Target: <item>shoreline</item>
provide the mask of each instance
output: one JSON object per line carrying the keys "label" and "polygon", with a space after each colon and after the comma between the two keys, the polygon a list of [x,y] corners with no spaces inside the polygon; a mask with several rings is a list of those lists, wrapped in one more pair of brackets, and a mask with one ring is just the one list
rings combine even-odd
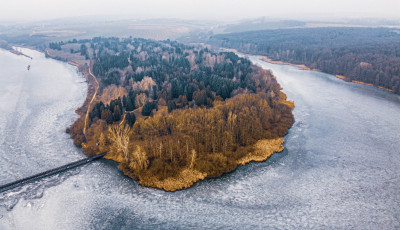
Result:
{"label": "shoreline", "polygon": [[[177,175],[160,180],[156,175],[144,175],[137,178],[118,156],[108,155],[104,157],[119,163],[118,169],[131,178],[137,180],[140,185],[171,192],[188,188],[192,186],[197,182],[214,176],[210,176],[193,168],[183,168]],[[90,104],[96,94],[96,79],[90,76],[90,67],[86,64],[81,64],[74,60],[60,59],[60,57],[53,56],[46,51],[39,51],[46,55],[46,57],[65,62],[78,68],[78,70],[85,78],[88,83],[88,89],[86,97],[82,105],[75,110],[75,111],[79,116],[70,126],[66,128],[66,132],[69,133],[74,142],[74,144],[81,147],[82,152],[86,155],[90,156],[91,154],[85,151],[86,139],[83,129]],[[265,161],[275,153],[279,153],[284,149],[283,145],[284,141],[283,137],[278,138],[258,140],[253,146],[253,149],[236,161],[235,166],[229,170],[224,170],[220,175],[235,171],[238,166],[247,164],[254,161],[257,162]],[[285,99],[280,101],[293,109],[295,103],[287,101],[285,96]]]}
{"label": "shoreline", "polygon": [[375,87],[388,91],[392,93],[394,93],[394,91],[390,89],[380,86],[375,85],[370,83],[360,82],[362,81],[351,80],[346,77],[342,75],[336,75],[336,77],[345,81],[354,83],[363,85]]}
{"label": "shoreline", "polygon": [[261,56],[259,59],[265,62],[273,64],[286,65],[294,66],[299,68],[301,70],[308,70],[319,71],[316,69],[312,69],[304,65],[295,64],[281,61],[275,61],[265,56]]}
{"label": "shoreline", "polygon": [[256,55],[239,52],[239,51],[235,49],[219,48],[224,52],[231,52],[245,56],[250,56],[248,55],[257,56],[261,57],[259,59],[262,61],[273,64],[284,65],[288,65],[297,67],[301,70],[309,70],[321,72],[320,70],[316,69],[312,69],[304,65],[295,64],[287,62],[279,61],[275,61],[271,59],[266,56],[260,55]]}
{"label": "shoreline", "polygon": [[[179,173],[174,176],[160,180],[156,175],[136,175],[123,160],[120,156],[116,156],[108,153],[105,158],[113,161],[119,163],[118,169],[125,175],[137,181],[139,185],[156,189],[161,189],[168,192],[172,192],[189,188],[199,181],[208,178],[216,177],[203,172],[200,172],[193,168],[184,168]],[[78,67],[79,71],[84,75],[88,82],[88,93],[84,102],[83,105],[76,110],[77,114],[80,116],[71,126],[67,128],[67,132],[70,133],[74,143],[81,147],[83,153],[89,156],[93,153],[86,152],[86,139],[84,131],[78,129],[81,126],[85,127],[85,119],[91,99],[95,94],[96,89],[95,78],[90,78],[90,68],[86,71],[81,69],[82,66],[74,60],[69,60],[68,64]],[[275,153],[283,152],[284,148],[283,145],[285,136],[273,139],[262,139],[253,144],[253,150],[249,152],[241,158],[237,160],[234,167],[228,170],[224,170],[218,177],[226,173],[233,172],[241,165],[245,165],[252,162],[261,162],[265,161]],[[286,100],[286,96],[282,91],[280,103],[285,105],[292,109],[295,107],[294,102]],[[80,138],[73,135],[77,130],[81,136]],[[53,58],[52,56],[48,54],[49,58]]]}
{"label": "shoreline", "polygon": [[9,50],[10,52],[16,55],[20,56],[24,56],[28,58],[33,59],[31,56],[27,55],[22,52],[15,49],[11,49],[13,50]]}
{"label": "shoreline", "polygon": [[[118,169],[121,171],[127,176],[133,179],[137,180],[140,185],[156,189],[161,189],[167,192],[172,192],[189,188],[199,181],[209,178],[215,178],[209,176],[205,173],[196,170],[192,168],[186,168],[179,172],[175,177],[171,177],[161,180],[160,180],[155,176],[146,176],[137,178],[134,173],[130,171],[129,167],[128,167],[116,158],[109,156],[104,157],[119,163]],[[219,177],[227,173],[234,172],[239,166],[243,166],[248,164],[252,162],[263,162],[270,158],[274,154],[282,152],[284,149],[283,145],[285,141],[284,142],[283,136],[279,138],[271,139],[263,139],[258,141],[252,146],[254,149],[253,151],[249,152],[244,156],[236,161],[235,167],[231,170],[226,171],[222,173]]]}
{"label": "shoreline", "polygon": [[38,50],[31,47],[27,47],[18,45],[19,46],[13,45],[11,45],[7,43],[2,42],[0,45],[0,48],[10,52],[11,53],[16,54],[14,55],[22,56],[26,57],[30,59],[32,59],[34,58],[30,56],[16,49],[16,48],[20,47],[21,48],[26,48],[34,50]]}
{"label": "shoreline", "polygon": [[[90,108],[91,101],[97,97],[96,93],[97,91],[97,83],[95,78],[91,77],[90,68],[87,63],[81,64],[74,60],[70,60],[56,56],[51,55],[47,49],[39,52],[45,53],[45,57],[60,61],[65,62],[77,68],[77,69],[85,78],[88,84],[88,88],[86,97],[81,106],[76,108],[75,112],[79,117],[69,126],[65,128],[66,133],[70,134],[70,138],[73,140],[75,145],[81,148],[82,152],[86,155],[90,156],[90,154],[85,153],[82,145],[85,143],[86,139],[85,135],[81,129],[80,132],[76,132],[79,126],[83,125],[85,123],[87,114]],[[90,66],[90,60],[89,63]]]}
{"label": "shoreline", "polygon": [[[297,67],[301,70],[307,70],[321,72],[319,69],[312,69],[304,65],[300,65],[286,62],[278,61],[274,61],[271,59],[265,56],[261,56],[259,59],[262,61],[273,64],[284,65],[288,65]],[[374,85],[376,84],[369,83],[353,80],[351,80],[346,77],[342,75],[333,74],[331,75],[335,75],[335,77],[347,82],[351,82],[357,84],[358,84],[375,87],[389,92],[393,93],[395,92],[391,89],[386,88],[382,86]],[[327,74],[331,74],[330,73],[322,72]]]}

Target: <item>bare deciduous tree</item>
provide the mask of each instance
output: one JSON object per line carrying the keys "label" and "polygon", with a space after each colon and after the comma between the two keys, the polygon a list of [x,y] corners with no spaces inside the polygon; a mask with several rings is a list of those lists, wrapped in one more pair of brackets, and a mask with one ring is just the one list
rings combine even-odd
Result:
{"label": "bare deciduous tree", "polygon": [[120,154],[122,153],[127,163],[128,161],[129,163],[129,138],[131,134],[131,128],[127,125],[119,124],[115,124],[110,126],[109,127],[109,138],[112,144],[110,150],[110,151],[114,153]]}

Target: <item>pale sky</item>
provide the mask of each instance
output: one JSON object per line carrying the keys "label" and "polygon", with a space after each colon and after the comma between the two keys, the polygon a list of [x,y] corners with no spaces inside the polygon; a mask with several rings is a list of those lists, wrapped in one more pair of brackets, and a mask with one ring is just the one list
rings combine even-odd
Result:
{"label": "pale sky", "polygon": [[265,17],[273,17],[293,19],[328,18],[353,17],[384,18],[400,18],[400,0],[142,0],[140,1],[134,0],[20,0],[0,0],[0,21],[29,20],[38,20],[68,17],[102,15],[122,15],[134,18],[168,18],[226,20],[235,20],[247,18]]}

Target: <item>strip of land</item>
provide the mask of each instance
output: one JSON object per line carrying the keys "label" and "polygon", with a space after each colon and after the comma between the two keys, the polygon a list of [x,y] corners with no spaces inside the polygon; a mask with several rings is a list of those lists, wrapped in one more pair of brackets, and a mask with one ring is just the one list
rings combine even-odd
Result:
{"label": "strip of land", "polygon": [[[319,71],[321,70],[316,69],[312,69],[304,65],[294,64],[286,62],[278,61],[274,61],[267,57],[263,56],[259,58],[261,60],[268,63],[275,64],[284,65],[288,65],[297,67],[301,70],[306,70]],[[376,87],[380,89],[382,89],[393,93],[395,92],[391,89],[369,83],[361,82],[362,81],[351,80],[348,78],[344,76],[340,75],[334,75],[338,78],[345,81],[349,81],[354,83],[359,84]]]}

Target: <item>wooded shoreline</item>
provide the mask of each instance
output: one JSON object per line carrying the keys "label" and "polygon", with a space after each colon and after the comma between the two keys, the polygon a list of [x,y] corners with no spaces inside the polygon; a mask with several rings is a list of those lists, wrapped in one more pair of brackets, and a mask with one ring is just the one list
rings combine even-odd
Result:
{"label": "wooded shoreline", "polygon": [[[311,69],[311,68],[304,65],[295,64],[286,62],[278,61],[274,61],[271,59],[265,56],[263,56],[259,59],[261,60],[268,63],[282,65],[287,65],[294,66],[300,69],[301,70],[309,70],[314,71],[321,72],[321,70],[315,69]],[[348,79],[346,76],[338,75],[336,74],[335,76],[340,79],[347,82],[350,82],[363,85],[375,87],[394,93],[395,92],[391,89],[385,88],[384,87],[369,83],[353,80]]]}
{"label": "wooded shoreline", "polygon": [[[172,191],[188,188],[198,181],[210,177],[216,177],[236,169],[238,165],[243,165],[253,161],[265,161],[275,152],[281,152],[283,148],[283,138],[294,121],[291,111],[294,107],[294,103],[286,100],[286,95],[280,91],[280,87],[275,78],[269,72],[258,67],[251,67],[254,76],[249,76],[258,82],[257,94],[251,93],[238,94],[235,98],[224,100],[208,93],[211,98],[204,101],[205,105],[197,104],[192,110],[186,103],[186,108],[178,109],[169,113],[161,106],[152,112],[150,117],[140,118],[139,114],[135,112],[138,119],[132,129],[131,140],[129,146],[115,146],[115,132],[125,133],[127,128],[124,115],[122,121],[109,122],[105,123],[103,119],[103,112],[101,117],[94,117],[98,103],[102,103],[102,93],[96,97],[95,106],[89,106],[96,89],[95,79],[89,76],[93,61],[83,64],[79,61],[72,60],[62,56],[53,56],[46,50],[46,55],[54,59],[66,61],[77,68],[85,77],[88,83],[88,92],[84,103],[76,111],[80,117],[66,130],[74,140],[75,145],[81,146],[84,153],[90,156],[106,151],[110,152],[104,157],[120,163],[119,168],[125,175],[138,180],[140,185]],[[212,144],[208,138],[196,143],[189,133],[182,136],[178,133],[187,131],[173,131],[170,138],[164,134],[163,127],[170,122],[174,123],[186,116],[197,116],[204,113],[216,122],[213,113],[219,114],[223,111],[237,107],[238,111],[245,107],[249,109],[257,105],[261,116],[266,116],[266,119],[276,120],[273,126],[276,131],[270,130],[263,131],[262,138],[244,142],[236,147],[212,147],[212,153],[204,152],[203,148],[211,148]],[[160,129],[160,134],[153,135],[142,129],[148,126],[151,122],[155,122],[155,130]],[[154,155],[158,150],[153,147],[158,146],[171,149],[166,156]],[[237,59],[236,55],[227,53],[226,56],[215,56],[222,60],[230,57],[233,62],[244,63],[242,59]],[[268,118],[269,114],[262,115],[264,106],[267,112],[273,108],[273,116]],[[104,77],[96,76],[101,85],[101,93],[104,88]],[[182,55],[178,49],[183,49],[191,53],[190,49],[179,45],[177,49],[177,56]],[[197,123],[187,123],[189,129],[198,129],[193,126]],[[133,154],[132,157],[127,157],[124,148],[129,148],[129,154]],[[237,115],[242,119],[250,119],[249,115]],[[85,123],[88,112],[90,111],[90,119],[88,124]],[[118,107],[125,111],[126,101]],[[217,131],[204,129],[200,134],[204,133]],[[262,121],[264,127],[269,127],[268,121]],[[177,142],[179,146],[173,147],[171,141]],[[243,103],[244,107],[235,105],[236,102]],[[167,129],[176,130],[176,124]],[[183,148],[188,148],[188,151],[182,152]],[[140,107],[139,113],[145,107]],[[252,131],[238,131],[244,133]],[[283,122],[281,127],[274,126],[281,126],[279,122]],[[88,130],[84,132],[86,125]],[[267,93],[260,93],[266,90]],[[92,72],[96,73],[96,69]]]}

